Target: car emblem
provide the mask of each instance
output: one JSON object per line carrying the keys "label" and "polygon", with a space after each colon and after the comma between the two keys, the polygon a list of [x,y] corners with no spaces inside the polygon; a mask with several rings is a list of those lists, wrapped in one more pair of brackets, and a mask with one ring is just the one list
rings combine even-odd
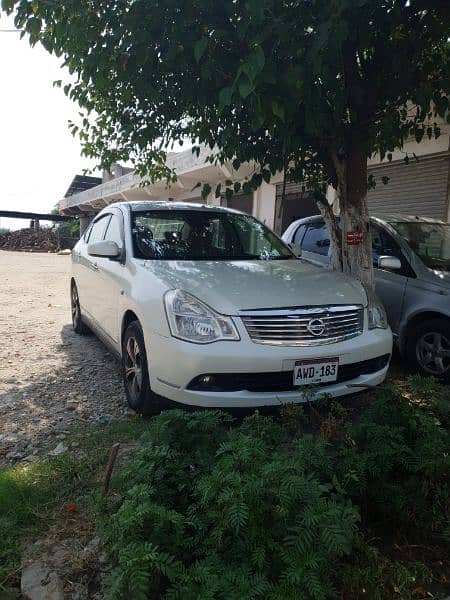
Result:
{"label": "car emblem", "polygon": [[307,329],[313,336],[317,337],[321,336],[324,332],[326,327],[324,322],[323,320],[318,318],[315,318],[310,320],[307,326]]}

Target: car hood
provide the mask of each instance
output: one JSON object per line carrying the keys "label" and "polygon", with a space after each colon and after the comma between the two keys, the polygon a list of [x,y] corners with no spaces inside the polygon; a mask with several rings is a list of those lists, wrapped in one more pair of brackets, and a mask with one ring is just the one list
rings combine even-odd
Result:
{"label": "car hood", "polygon": [[442,271],[434,270],[432,271],[433,275],[433,282],[438,285],[440,285],[446,288],[450,288],[450,272],[448,271]]}
{"label": "car hood", "polygon": [[190,293],[222,314],[229,315],[236,314],[238,310],[350,304],[361,304],[366,305],[367,301],[363,287],[359,282],[344,275],[316,267],[303,261],[293,259],[277,261],[145,261],[141,266],[158,279],[164,289],[180,289]]}

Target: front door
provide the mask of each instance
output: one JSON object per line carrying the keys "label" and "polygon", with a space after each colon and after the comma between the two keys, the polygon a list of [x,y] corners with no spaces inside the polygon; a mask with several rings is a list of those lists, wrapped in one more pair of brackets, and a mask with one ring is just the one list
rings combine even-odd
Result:
{"label": "front door", "polygon": [[98,298],[101,293],[100,288],[100,282],[98,264],[98,258],[88,254],[88,248],[91,243],[102,240],[110,218],[109,214],[102,216],[93,223],[89,231],[85,243],[80,251],[79,262],[79,266],[80,274],[77,283],[81,309],[91,318],[97,321],[96,310],[98,303]]}
{"label": "front door", "polygon": [[[98,288],[99,292],[96,297],[94,307],[96,320],[105,334],[118,344],[120,335],[119,328],[119,307],[121,290],[123,290],[124,265],[121,261],[102,257],[97,257],[98,275]],[[114,210],[109,221],[104,235],[104,239],[114,241],[121,249],[124,247],[122,214]]]}
{"label": "front door", "polygon": [[[376,293],[384,305],[392,331],[398,334],[398,328],[403,309],[404,299],[409,276],[411,275],[411,268],[399,245],[385,229],[377,225],[371,224],[372,242],[372,253]],[[390,271],[378,268],[378,258],[381,256],[395,256],[401,261],[402,269],[395,271]]]}

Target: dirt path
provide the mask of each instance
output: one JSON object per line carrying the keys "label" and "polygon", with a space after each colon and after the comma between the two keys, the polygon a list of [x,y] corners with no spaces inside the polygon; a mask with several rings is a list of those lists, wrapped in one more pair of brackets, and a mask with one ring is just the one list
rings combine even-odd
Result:
{"label": "dirt path", "polygon": [[117,362],[94,336],[81,337],[73,333],[70,321],[69,281],[70,257],[51,254],[38,254],[0,251],[0,464],[29,459],[43,449],[51,449],[64,440],[66,430],[76,424],[87,424],[98,420],[123,417],[127,411]]}

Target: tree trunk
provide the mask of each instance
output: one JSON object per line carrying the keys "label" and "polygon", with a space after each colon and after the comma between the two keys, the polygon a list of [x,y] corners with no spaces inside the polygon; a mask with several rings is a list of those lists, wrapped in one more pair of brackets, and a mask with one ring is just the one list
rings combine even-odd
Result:
{"label": "tree trunk", "polygon": [[320,211],[325,221],[330,235],[331,257],[331,265],[333,269],[339,272],[343,272],[341,233],[339,218],[335,215],[331,206],[325,198],[317,203]]}
{"label": "tree trunk", "polygon": [[[349,146],[346,156],[339,156],[334,153],[332,158],[336,170],[340,213],[340,225],[341,233],[340,237],[342,260],[342,271],[347,274],[359,280],[365,288],[370,304],[375,296],[373,275],[371,239],[367,198],[367,154],[363,143],[354,140]],[[331,239],[332,243],[339,243]]]}

